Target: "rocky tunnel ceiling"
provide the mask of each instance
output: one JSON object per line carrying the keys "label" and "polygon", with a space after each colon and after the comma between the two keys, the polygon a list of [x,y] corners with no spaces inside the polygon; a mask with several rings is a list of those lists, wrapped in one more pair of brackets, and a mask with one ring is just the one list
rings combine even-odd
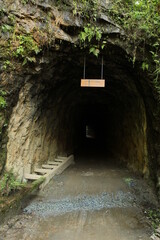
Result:
{"label": "rocky tunnel ceiling", "polygon": [[147,126],[146,111],[137,76],[123,49],[111,45],[103,52],[104,64],[104,77],[106,80],[106,84],[105,88],[80,88],[80,80],[83,76],[83,68],[84,56],[86,56],[86,78],[100,78],[101,72],[101,56],[97,58],[91,55],[78,48],[74,48],[70,45],[66,45],[56,51],[51,50],[42,57],[41,62],[35,70],[40,73],[35,75],[20,89],[19,99],[13,111],[9,126],[8,135],[8,139],[7,169],[15,168],[22,179],[24,172],[30,172],[34,167],[54,158],[58,154],[69,155],[67,154],[75,153],[85,146],[86,136],[86,126],[90,125],[95,129],[96,135],[96,146],[102,146],[106,151],[106,156],[109,155],[121,162],[124,162],[128,167],[147,175],[148,168],[147,135]]}

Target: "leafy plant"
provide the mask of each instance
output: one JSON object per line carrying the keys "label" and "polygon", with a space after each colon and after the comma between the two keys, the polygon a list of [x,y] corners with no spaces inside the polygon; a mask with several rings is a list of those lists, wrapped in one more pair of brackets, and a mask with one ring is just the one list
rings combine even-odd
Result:
{"label": "leafy plant", "polygon": [[19,190],[25,186],[25,184],[20,182],[21,181],[16,180],[16,179],[12,171],[5,173],[0,181],[0,195],[3,196],[8,196],[13,193],[17,191],[18,190]]}
{"label": "leafy plant", "polygon": [[4,98],[6,94],[4,91],[0,90],[0,109],[4,109],[7,105],[5,98]]}
{"label": "leafy plant", "polygon": [[[82,48],[89,47],[89,52],[95,54],[93,55],[98,56],[100,52],[100,49],[104,48],[105,44],[103,42],[101,47],[100,41],[102,37],[102,28],[96,26],[96,23],[98,14],[100,14],[100,9],[99,1],[97,0],[83,0],[81,1],[77,0],[73,0],[72,3],[72,9],[73,15],[77,15],[84,19],[84,20],[86,23],[86,24],[81,32],[80,31],[79,37],[81,45]],[[64,5],[67,6],[68,2],[67,0],[59,0],[55,3],[60,6]]]}
{"label": "leafy plant", "polygon": [[16,19],[15,15],[11,14],[10,15],[9,13],[8,18],[10,22],[10,24],[14,25],[16,20]]}
{"label": "leafy plant", "polygon": [[80,34],[80,38],[82,42],[85,42],[87,40],[88,42],[92,42],[90,41],[95,37],[97,41],[101,41],[100,40],[102,36],[102,31],[99,27],[93,26],[90,24],[86,24],[88,25],[84,27],[84,32],[83,30]]}
{"label": "leafy plant", "polygon": [[129,186],[135,185],[134,184],[134,179],[130,178],[124,178],[125,183]]}
{"label": "leafy plant", "polygon": [[3,69],[6,70],[10,69],[14,69],[14,65],[12,64],[10,60],[5,60],[3,64]]}
{"label": "leafy plant", "polygon": [[24,5],[28,3],[30,1],[28,0],[21,0],[22,4],[24,4]]}
{"label": "leafy plant", "polygon": [[4,26],[3,24],[1,28],[3,33],[12,32],[13,30],[13,26],[6,24],[4,24]]}
{"label": "leafy plant", "polygon": [[0,18],[4,16],[5,12],[5,9],[1,7],[0,8]]}
{"label": "leafy plant", "polygon": [[18,35],[20,36],[16,36],[16,41],[18,45],[18,46],[14,52],[13,53],[16,58],[17,58],[21,57],[23,60],[23,65],[24,65],[28,62],[36,62],[35,54],[38,54],[41,50],[38,45],[35,41],[31,35]]}
{"label": "leafy plant", "polygon": [[[94,25],[92,25],[89,23],[84,27],[84,31],[81,31],[80,36],[80,40],[83,45],[84,43],[84,48],[87,45],[89,45],[89,52],[95,54],[93,55],[98,56],[100,52],[100,49],[103,49],[106,43],[106,41],[102,41],[104,42],[100,44],[100,43],[102,36],[102,30],[101,28]],[[92,40],[96,40],[97,44],[91,44]]]}
{"label": "leafy plant", "polygon": [[73,14],[75,15],[79,15],[87,21],[87,23],[84,27],[83,31],[81,31],[79,37],[81,44],[82,47],[89,47],[89,52],[95,54],[93,55],[98,56],[100,52],[100,49],[104,48],[104,43],[102,44],[103,46],[102,48],[100,42],[102,38],[102,33],[103,29],[102,28],[97,26],[96,23],[98,14],[100,14],[99,0],[82,0],[80,3],[78,0],[74,0],[73,3],[74,8],[73,9]]}
{"label": "leafy plant", "polygon": [[[144,49],[147,45],[151,46],[152,50],[151,52],[153,60],[156,66],[156,69],[159,68],[160,62],[159,64],[159,59],[160,57],[158,53],[160,52],[160,27],[159,29],[160,23],[160,12],[158,11],[159,1],[160,0],[154,0],[150,1],[144,0],[138,0],[129,1],[119,0],[114,2],[110,11],[110,14],[114,21],[115,21],[125,30],[126,34],[126,39],[130,45],[130,42],[133,46],[137,48],[137,47],[142,48],[143,45]],[[149,66],[143,63],[142,62],[143,67],[142,65],[143,70],[149,70]]]}
{"label": "leafy plant", "polygon": [[143,71],[147,70],[147,72],[149,68],[149,64],[147,62],[143,62],[142,65],[142,67]]}
{"label": "leafy plant", "polygon": [[155,230],[157,227],[160,227],[160,209],[148,209],[150,210],[146,210],[145,213],[146,213],[148,218],[151,220],[152,226]]}
{"label": "leafy plant", "polygon": [[96,21],[96,19],[97,15],[100,10],[99,5],[99,1],[97,0],[84,0],[80,1],[76,0],[73,0],[72,4],[73,6],[73,13],[74,15],[78,15],[85,19],[89,19],[91,21],[89,22]]}
{"label": "leafy plant", "polygon": [[[155,51],[151,51],[152,57],[154,62],[156,66],[156,68],[154,72],[155,78],[157,80],[158,80],[160,73],[160,57],[158,52],[159,48],[158,50],[157,47]],[[158,45],[159,47],[159,44]]]}
{"label": "leafy plant", "polygon": [[6,103],[5,99],[1,96],[0,97],[0,108],[5,108],[6,107]]}

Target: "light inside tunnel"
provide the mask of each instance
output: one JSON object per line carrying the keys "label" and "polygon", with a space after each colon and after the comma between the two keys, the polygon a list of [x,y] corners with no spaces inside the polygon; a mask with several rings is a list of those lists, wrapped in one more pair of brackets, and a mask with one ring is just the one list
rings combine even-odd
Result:
{"label": "light inside tunnel", "polygon": [[86,125],[86,138],[96,139],[94,138],[96,138],[95,131],[93,127],[94,126]]}

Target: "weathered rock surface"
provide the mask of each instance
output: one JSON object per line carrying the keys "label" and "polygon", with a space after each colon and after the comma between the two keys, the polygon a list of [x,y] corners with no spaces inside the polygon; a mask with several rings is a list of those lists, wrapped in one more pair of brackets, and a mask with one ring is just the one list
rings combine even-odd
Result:
{"label": "weathered rock surface", "polygon": [[[101,10],[97,17],[97,26],[103,27],[102,37],[107,40],[107,46],[102,52],[104,59],[104,77],[106,81],[106,88],[100,90],[80,89],[80,80],[83,74],[83,65],[84,55],[87,55],[87,78],[99,78],[101,59],[87,54],[89,49],[81,49],[79,42],[79,34],[86,23],[84,18],[78,14],[73,15],[73,2],[69,1],[65,4],[58,6],[55,1],[32,1],[25,4],[19,0],[14,1],[10,0],[4,1],[0,0],[0,22],[1,26],[0,31],[1,36],[0,43],[0,89],[6,91],[7,108],[5,114],[8,124],[8,129],[3,127],[0,148],[4,155],[3,160],[0,160],[0,165],[4,166],[4,158],[6,162],[6,169],[12,169],[22,180],[24,171],[31,171],[36,166],[54,158],[57,153],[67,154],[72,153],[81,145],[84,139],[85,124],[91,121],[90,114],[94,118],[93,122],[99,132],[99,137],[109,153],[114,155],[132,169],[148,176],[149,174],[157,181],[159,175],[158,171],[160,162],[159,153],[160,140],[158,106],[157,96],[151,84],[151,77],[141,71],[141,54],[137,53],[138,59],[134,67],[129,59],[132,55],[132,45],[127,47],[124,31],[110,19],[107,10],[110,6],[110,1],[101,1],[99,6]],[[24,48],[25,54],[20,55],[17,51],[20,47]],[[10,26],[9,31],[4,31],[5,26]],[[25,66],[21,65],[25,61],[30,61]],[[0,126],[5,124],[2,119]],[[30,37],[27,41],[24,36]],[[25,45],[28,40],[30,45]],[[27,53],[30,60],[26,59]],[[6,158],[4,152],[8,152]]]}

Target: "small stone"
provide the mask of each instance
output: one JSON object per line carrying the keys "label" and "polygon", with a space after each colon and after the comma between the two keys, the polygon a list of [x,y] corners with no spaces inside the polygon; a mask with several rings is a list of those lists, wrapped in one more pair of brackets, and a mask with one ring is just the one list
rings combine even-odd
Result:
{"label": "small stone", "polygon": [[158,237],[157,237],[154,233],[151,237],[152,240],[159,240],[160,238]]}

